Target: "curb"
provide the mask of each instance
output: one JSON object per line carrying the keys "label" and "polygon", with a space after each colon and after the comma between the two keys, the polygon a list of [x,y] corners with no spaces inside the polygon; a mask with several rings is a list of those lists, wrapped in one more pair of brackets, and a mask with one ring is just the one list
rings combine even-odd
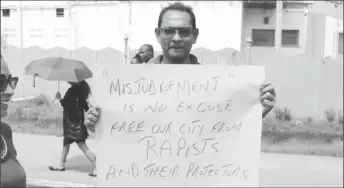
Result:
{"label": "curb", "polygon": [[82,184],[69,182],[61,181],[54,181],[42,179],[27,178],[27,183],[26,181],[27,187],[96,187],[96,185]]}

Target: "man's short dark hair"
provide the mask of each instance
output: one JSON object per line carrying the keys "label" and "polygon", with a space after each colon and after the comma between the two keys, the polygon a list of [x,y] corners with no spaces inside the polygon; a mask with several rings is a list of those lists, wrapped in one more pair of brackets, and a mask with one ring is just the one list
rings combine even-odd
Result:
{"label": "man's short dark hair", "polygon": [[170,4],[166,7],[163,8],[160,13],[158,23],[158,28],[162,27],[161,26],[162,19],[165,13],[170,10],[175,10],[188,13],[189,14],[191,18],[191,22],[193,29],[196,29],[196,18],[194,13],[192,7],[179,2],[175,2],[175,3]]}
{"label": "man's short dark hair", "polygon": [[148,44],[145,44],[141,46],[144,47],[144,46],[148,48],[150,50],[154,52],[154,49],[152,45]]}

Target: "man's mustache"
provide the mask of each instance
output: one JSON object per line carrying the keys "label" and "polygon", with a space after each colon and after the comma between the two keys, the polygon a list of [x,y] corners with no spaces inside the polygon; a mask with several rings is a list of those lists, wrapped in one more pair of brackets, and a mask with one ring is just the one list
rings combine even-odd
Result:
{"label": "man's mustache", "polygon": [[174,46],[170,46],[170,48],[183,49],[185,47],[181,45],[180,46],[178,45],[172,45]]}

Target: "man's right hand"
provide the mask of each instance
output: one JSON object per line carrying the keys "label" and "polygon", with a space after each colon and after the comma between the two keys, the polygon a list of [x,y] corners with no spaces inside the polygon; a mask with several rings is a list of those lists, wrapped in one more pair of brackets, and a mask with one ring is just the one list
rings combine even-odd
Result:
{"label": "man's right hand", "polygon": [[86,127],[93,132],[95,132],[95,126],[99,120],[100,116],[100,109],[99,107],[90,105],[90,107],[88,111],[86,113],[85,122],[84,122]]}

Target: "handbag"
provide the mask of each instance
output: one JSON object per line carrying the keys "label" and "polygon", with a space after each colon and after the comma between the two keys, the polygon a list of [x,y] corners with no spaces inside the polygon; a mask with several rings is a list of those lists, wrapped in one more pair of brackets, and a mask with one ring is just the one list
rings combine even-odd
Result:
{"label": "handbag", "polygon": [[77,103],[77,108],[79,117],[79,121],[73,122],[69,119],[67,113],[65,118],[66,120],[66,135],[64,135],[68,138],[75,140],[80,140],[85,139],[86,136],[87,138],[87,130],[83,122],[81,122],[81,117],[80,113],[82,113],[78,105],[78,100]]}

